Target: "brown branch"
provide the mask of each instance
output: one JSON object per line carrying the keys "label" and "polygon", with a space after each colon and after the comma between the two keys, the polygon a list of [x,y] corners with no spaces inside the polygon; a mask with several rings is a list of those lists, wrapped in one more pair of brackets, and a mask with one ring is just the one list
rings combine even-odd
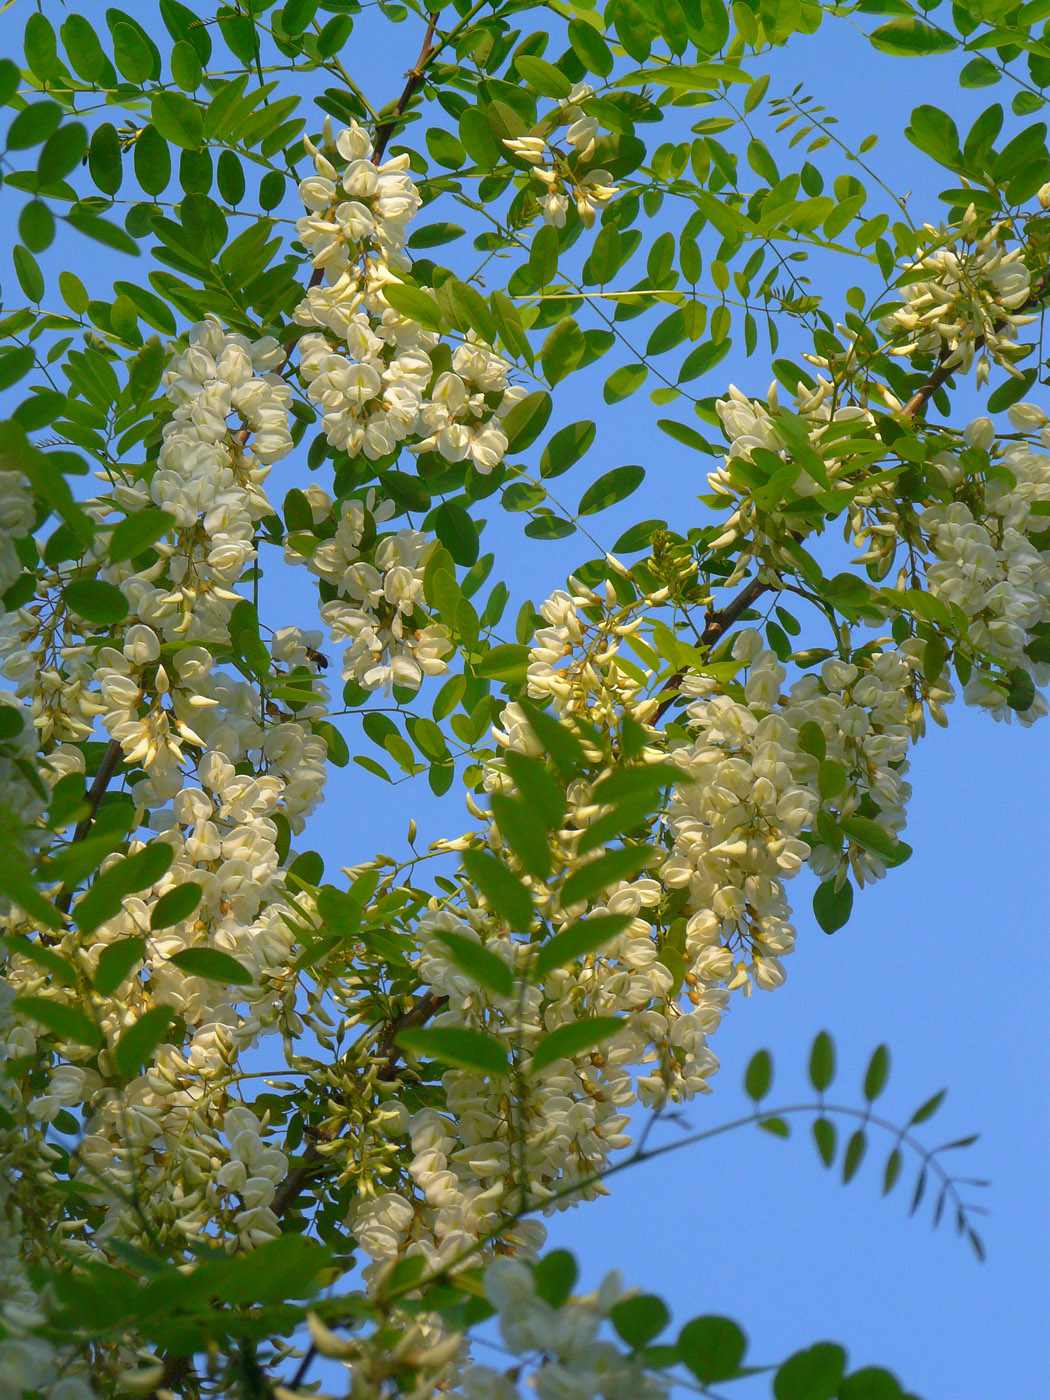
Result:
{"label": "brown branch", "polygon": [[428,26],[421,50],[414,66],[406,75],[406,84],[394,107],[392,114],[377,125],[374,141],[373,163],[378,166],[381,162],[388,142],[400,119],[423,82],[426,68],[436,48],[434,40],[439,14],[431,12],[428,16]]}
{"label": "brown branch", "polygon": [[[74,830],[71,845],[75,845],[82,841],[89,835],[103,797],[117,770],[122,753],[121,744],[116,740],[110,740],[97,773],[86,796],[88,811],[77,824]],[[67,885],[55,900],[55,907],[64,914],[68,914],[73,895],[73,888]]]}

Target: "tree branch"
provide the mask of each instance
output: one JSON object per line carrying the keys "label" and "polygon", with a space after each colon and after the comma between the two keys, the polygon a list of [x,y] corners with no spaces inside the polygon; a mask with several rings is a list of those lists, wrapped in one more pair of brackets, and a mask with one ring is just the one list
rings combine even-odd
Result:
{"label": "tree branch", "polygon": [[405,87],[394,106],[392,114],[377,125],[374,140],[373,163],[378,166],[381,162],[387,145],[400,119],[423,82],[426,68],[436,49],[434,38],[439,14],[432,12],[428,14],[428,26],[421,50],[414,66],[408,73]]}

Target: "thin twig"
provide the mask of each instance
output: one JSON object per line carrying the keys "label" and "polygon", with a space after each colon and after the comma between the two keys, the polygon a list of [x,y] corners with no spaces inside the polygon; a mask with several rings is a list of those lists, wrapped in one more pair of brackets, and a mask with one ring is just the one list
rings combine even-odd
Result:
{"label": "thin twig", "polygon": [[386,146],[400,119],[423,82],[426,68],[435,51],[434,38],[439,14],[431,12],[428,16],[429,23],[420,53],[413,68],[408,72],[406,84],[395,105],[391,116],[385,119],[377,126],[374,140],[373,163],[378,166],[381,162]]}

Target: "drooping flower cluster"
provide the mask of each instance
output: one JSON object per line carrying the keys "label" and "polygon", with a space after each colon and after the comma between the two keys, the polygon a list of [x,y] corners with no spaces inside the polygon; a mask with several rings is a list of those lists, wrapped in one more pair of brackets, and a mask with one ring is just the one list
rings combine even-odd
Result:
{"label": "drooping flower cluster", "polygon": [[[516,1260],[501,1258],[490,1263],[484,1275],[484,1294],[497,1312],[502,1342],[514,1356],[527,1359],[529,1391],[544,1400],[662,1400],[670,1391],[669,1381],[646,1370],[637,1356],[627,1356],[616,1344],[599,1335],[614,1305],[626,1296],[618,1273],[608,1274],[594,1295],[570,1297],[557,1309],[537,1295],[533,1271]],[[499,1371],[490,1366],[474,1365],[468,1369],[456,1394],[464,1400],[519,1400],[522,1362],[511,1370]]]}
{"label": "drooping flower cluster", "polygon": [[2,596],[18,577],[22,566],[16,550],[17,541],[26,537],[32,530],[35,519],[34,501],[21,472],[0,469],[0,611],[3,610]]}
{"label": "drooping flower cluster", "polygon": [[749,668],[740,699],[731,698],[702,676],[683,680],[683,693],[695,696],[683,718],[696,741],[671,748],[671,756],[694,781],[676,790],[667,818],[674,845],[659,874],[666,885],[687,889],[686,965],[706,984],[772,988],[783,982],[782,956],[791,951],[796,936],[783,883],[808,863],[822,878],[844,881],[850,873],[860,885],[885,874],[886,862],[871,845],[848,837],[836,849],[819,833],[818,814],[832,823],[859,814],[869,816],[892,846],[903,827],[910,788],[905,779],[916,696],[920,694],[922,648],[912,644],[872,654],[863,664],[825,660],[819,674],[805,674],[781,695],[787,672],[753,629],[740,633],[733,654]]}
{"label": "drooping flower cluster", "polygon": [[539,202],[545,224],[558,228],[564,228],[569,207],[573,204],[585,228],[592,227],[601,208],[619,192],[609,172],[601,168],[591,169],[581,174],[577,168],[578,162],[586,163],[594,153],[600,130],[598,119],[580,105],[595,95],[593,87],[581,81],[574,86],[568,97],[559,100],[556,126],[567,125],[565,139],[572,151],[571,157],[549,138],[549,134],[504,139],[502,144],[532,167],[531,174],[544,190]]}
{"label": "drooping flower cluster", "polygon": [[[436,675],[448,670],[444,657],[452,650],[446,629],[426,620],[422,575],[429,543],[421,532],[407,528],[379,536],[375,528],[395,513],[391,501],[378,503],[370,490],[364,500],[344,500],[335,533],[318,540],[316,536],[297,534],[285,552],[290,562],[302,563],[333,587],[337,596],[321,606],[320,615],[336,641],[350,641],[344,655],[343,676],[369,690],[396,685],[416,691],[425,675]],[[333,503],[320,488],[311,487],[309,497],[317,526],[324,527],[332,520]]]}
{"label": "drooping flower cluster", "polygon": [[917,354],[942,357],[944,366],[968,372],[977,356],[977,384],[987,383],[992,362],[1017,376],[1016,363],[1029,349],[1017,343],[1017,329],[1033,322],[1036,315],[1022,310],[1031,296],[1031,277],[1021,246],[1007,247],[1010,222],[995,224],[983,232],[972,204],[957,227],[950,230],[924,225],[931,249],[911,266],[909,273],[916,276],[902,287],[905,305],[881,322],[880,329],[890,342],[888,353],[909,358]]}
{"label": "drooping flower cluster", "polygon": [[[375,167],[368,135],[354,124],[314,156],[319,175],[300,184],[301,199],[316,212],[298,222],[299,237],[314,254],[314,266],[324,269],[325,285],[310,288],[294,314],[297,323],[323,332],[306,336],[299,342],[300,370],[309,398],[320,407],[327,442],[353,457],[359,454],[373,461],[395,454],[403,444],[414,452],[434,451],[450,462],[468,461],[484,475],[501,461],[509,445],[500,421],[526,391],[507,382],[509,363],[472,333],[450,353],[439,335],[393,309],[383,293],[410,264],[403,250],[406,226],[421,202],[403,156]],[[329,155],[348,161],[339,186]]]}
{"label": "drooping flower cluster", "polygon": [[[1048,713],[1046,696],[1035,690],[1029,705],[1009,705],[1006,686],[993,680],[987,662],[1007,673],[1019,671],[1031,677],[1033,688],[1050,683],[1050,667],[1043,653],[1030,654],[1034,641],[1050,627],[1050,513],[1041,513],[1050,507],[1050,455],[1021,438],[1005,445],[1000,460],[1008,475],[994,474],[984,483],[971,477],[959,456],[945,451],[935,461],[956,499],[926,505],[918,518],[931,558],[925,569],[926,585],[935,597],[960,609],[967,619],[966,637],[976,656],[978,666],[964,688],[964,699],[1008,720],[1015,711],[1024,725]],[[1022,403],[1010,408],[1011,422],[1020,433],[1038,432],[1037,447],[1050,450],[1050,432],[1045,414],[1033,404]],[[988,418],[972,422],[964,435],[967,446],[987,452],[995,447],[994,429]]]}

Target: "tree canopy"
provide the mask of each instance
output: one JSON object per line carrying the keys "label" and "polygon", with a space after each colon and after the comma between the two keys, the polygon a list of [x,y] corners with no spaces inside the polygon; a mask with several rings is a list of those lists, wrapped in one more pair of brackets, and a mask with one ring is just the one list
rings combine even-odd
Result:
{"label": "tree canopy", "polygon": [[[825,1342],[756,1370],[737,1322],[703,1315],[670,1330],[666,1305],[613,1277],[582,1297],[572,1256],[544,1249],[544,1216],[603,1194],[627,1166],[733,1127],[652,1139],[682,1104],[713,1089],[719,1020],[733,999],[780,987],[796,936],[793,889],[828,935],[847,924],[857,894],[905,862],[910,749],[961,702],[1026,726],[1046,715],[1050,657],[1050,419],[1039,405],[1050,191],[1043,90],[1050,77],[1049,4],[789,0],[456,0],[429,10],[412,0],[244,0],[215,9],[161,0],[134,11],[42,7],[26,15],[21,54],[0,60],[4,201],[18,233],[0,316],[0,525],[0,893],[2,897],[0,1394],[67,1400],[123,1395],[429,1397],[642,1400],[769,1375],[774,1400],[899,1400],[902,1383]],[[778,93],[765,58],[788,45],[800,67],[820,26],[851,23],[899,62],[957,52],[963,89],[1001,88],[967,128],[920,102],[903,132],[950,187],[898,192],[878,174],[876,132],[852,149],[804,86]],[[747,1065],[748,1122],[781,1136],[802,1116],[824,1162],[849,1179],[880,1142],[886,1193],[908,1172],[913,1212],[926,1203],[983,1253],[965,1184],[922,1137],[942,1093],[898,1124],[878,1115],[889,1054],[874,1050],[858,1104],[832,1098],[836,1048],[823,1031],[811,1047],[811,1102],[774,1107],[769,1053]],[[332,767],[382,782],[410,832],[400,855],[376,852],[363,800],[334,872],[312,848]],[[608,423],[576,418],[584,384],[658,410],[650,461],[622,464]],[[701,490],[679,519],[648,518],[646,478],[657,460]],[[565,585],[538,599],[526,562],[555,543],[574,554]],[[378,43],[407,53],[401,92],[376,93],[367,52]],[[441,807],[442,836],[420,846],[412,813],[421,788]],[[741,386],[720,377],[735,338],[755,374]],[[498,1329],[505,1356],[472,1352],[471,1337]]]}

